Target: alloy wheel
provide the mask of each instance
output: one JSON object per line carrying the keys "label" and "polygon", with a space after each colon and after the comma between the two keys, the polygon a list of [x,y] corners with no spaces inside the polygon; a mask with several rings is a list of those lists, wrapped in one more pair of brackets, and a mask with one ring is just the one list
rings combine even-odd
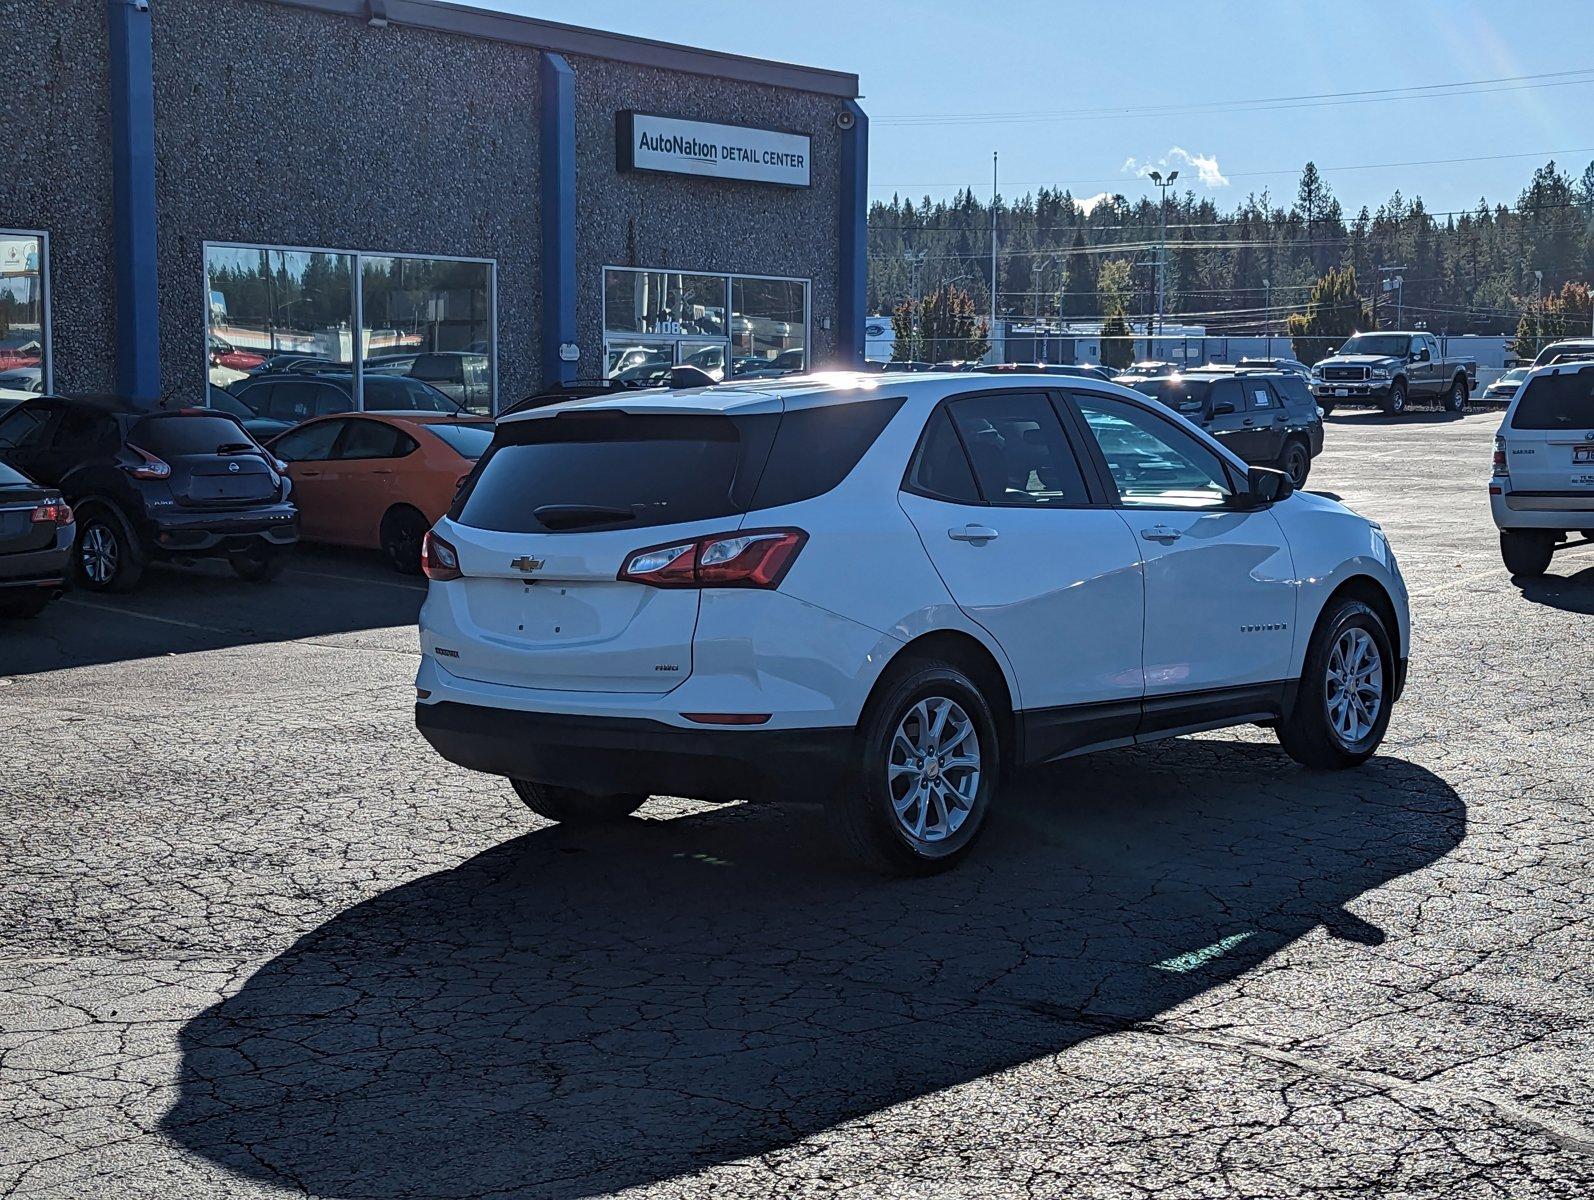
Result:
{"label": "alloy wheel", "polygon": [[915,703],[900,721],[893,736],[887,766],[887,786],[898,825],[911,841],[926,845],[940,842],[956,833],[972,813],[981,782],[982,760],[978,733],[971,717],[955,700],[942,696],[929,696]]}
{"label": "alloy wheel", "polygon": [[1350,628],[1341,633],[1329,655],[1325,683],[1324,698],[1330,725],[1337,739],[1347,748],[1355,746],[1372,734],[1384,701],[1384,668],[1381,654],[1371,635],[1363,628]]}
{"label": "alloy wheel", "polygon": [[96,523],[89,526],[83,533],[79,551],[80,561],[85,574],[92,583],[99,585],[108,584],[115,576],[119,566],[119,551],[115,535],[104,525]]}

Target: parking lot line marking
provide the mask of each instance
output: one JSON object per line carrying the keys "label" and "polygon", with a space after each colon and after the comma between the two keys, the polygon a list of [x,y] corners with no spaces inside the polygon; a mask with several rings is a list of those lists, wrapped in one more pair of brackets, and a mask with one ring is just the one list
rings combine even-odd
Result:
{"label": "parking lot line marking", "polygon": [[1425,591],[1412,593],[1412,599],[1428,599],[1438,594],[1484,579],[1496,577],[1502,573],[1497,567],[1489,570],[1446,581]]}
{"label": "parking lot line marking", "polygon": [[1211,945],[1151,964],[1154,969],[1177,973],[1186,973],[1222,956],[1251,937],[1254,931],[1240,933],[1226,936]]}
{"label": "parking lot line marking", "polygon": [[130,616],[160,623],[231,636],[236,635],[238,631],[225,628],[192,622],[140,612],[136,610],[119,608],[114,606],[94,603],[71,597],[62,599],[61,603],[122,616]]}
{"label": "parking lot line marking", "polygon": [[386,580],[371,579],[332,573],[307,570],[300,568],[289,568],[285,573],[291,575],[297,575],[394,588],[409,591],[424,590],[417,584]]}

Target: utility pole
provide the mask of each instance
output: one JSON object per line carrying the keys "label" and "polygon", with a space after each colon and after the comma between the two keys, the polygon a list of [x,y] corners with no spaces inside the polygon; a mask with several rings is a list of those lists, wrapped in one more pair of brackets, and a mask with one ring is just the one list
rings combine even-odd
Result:
{"label": "utility pole", "polygon": [[1403,265],[1382,265],[1377,268],[1383,277],[1382,290],[1387,293],[1392,290],[1396,293],[1397,312],[1396,325],[1397,330],[1403,325],[1403,275],[1399,274],[1407,268]]}
{"label": "utility pole", "polygon": [[1156,328],[1160,331],[1165,325],[1164,319],[1166,284],[1166,203],[1167,191],[1178,177],[1178,170],[1171,171],[1165,178],[1158,170],[1148,171],[1148,176],[1161,191],[1157,284],[1156,289],[1155,320]]}
{"label": "utility pole", "polygon": [[1265,291],[1264,318],[1264,326],[1266,338],[1266,345],[1265,356],[1271,358],[1271,340],[1272,336],[1271,329],[1272,320],[1271,303],[1271,278],[1265,278],[1263,282]]}
{"label": "utility pole", "polygon": [[919,277],[920,269],[927,256],[927,252],[923,250],[905,250],[904,255],[910,270],[910,298],[913,331],[917,335],[921,329],[922,306]]}
{"label": "utility pole", "polygon": [[1535,308],[1534,331],[1535,353],[1542,348],[1543,334],[1542,280],[1543,276],[1542,270],[1535,270]]}
{"label": "utility pole", "polygon": [[999,152],[993,151],[993,178],[991,212],[991,282],[989,336],[993,344],[997,336],[996,325],[998,284],[997,275],[997,173]]}

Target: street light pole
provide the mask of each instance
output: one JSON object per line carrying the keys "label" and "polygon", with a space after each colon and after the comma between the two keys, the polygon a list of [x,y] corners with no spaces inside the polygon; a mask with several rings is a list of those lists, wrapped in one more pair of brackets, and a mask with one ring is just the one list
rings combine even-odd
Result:
{"label": "street light pole", "polygon": [[1264,278],[1265,295],[1264,312],[1264,327],[1266,338],[1266,345],[1265,356],[1271,358],[1271,325],[1272,321],[1271,304],[1271,278]]}
{"label": "street light pole", "polygon": [[993,343],[996,335],[997,294],[998,290],[997,269],[997,175],[999,152],[993,151],[993,178],[991,212],[991,281],[989,337]]}
{"label": "street light pole", "polygon": [[1178,177],[1178,170],[1171,171],[1165,179],[1159,171],[1153,170],[1148,172],[1148,176],[1161,191],[1157,287],[1157,293],[1155,309],[1155,324],[1158,331],[1165,326],[1164,318],[1166,285],[1166,203],[1167,191]]}

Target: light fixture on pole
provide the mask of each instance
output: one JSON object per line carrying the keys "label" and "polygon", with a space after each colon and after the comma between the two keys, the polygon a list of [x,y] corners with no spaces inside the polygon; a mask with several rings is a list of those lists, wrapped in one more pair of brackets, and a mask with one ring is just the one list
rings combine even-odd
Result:
{"label": "light fixture on pole", "polygon": [[1177,170],[1171,171],[1165,178],[1158,170],[1150,170],[1147,175],[1161,191],[1159,244],[1155,325],[1158,330],[1162,329],[1165,304],[1166,284],[1166,203],[1167,192],[1179,175]]}

